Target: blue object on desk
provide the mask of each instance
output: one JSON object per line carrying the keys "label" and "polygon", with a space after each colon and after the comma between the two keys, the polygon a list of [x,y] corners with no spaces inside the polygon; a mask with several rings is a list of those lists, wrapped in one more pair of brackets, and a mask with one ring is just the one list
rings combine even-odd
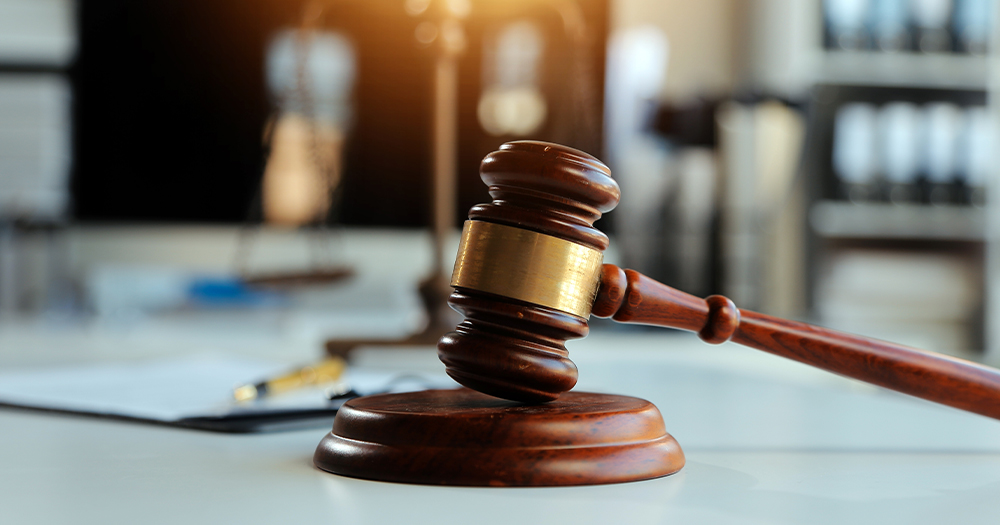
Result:
{"label": "blue object on desk", "polygon": [[192,279],[188,287],[187,295],[190,302],[197,306],[275,306],[287,302],[287,297],[282,293],[270,290],[264,290],[247,286],[242,280],[235,278],[221,278],[201,277]]}

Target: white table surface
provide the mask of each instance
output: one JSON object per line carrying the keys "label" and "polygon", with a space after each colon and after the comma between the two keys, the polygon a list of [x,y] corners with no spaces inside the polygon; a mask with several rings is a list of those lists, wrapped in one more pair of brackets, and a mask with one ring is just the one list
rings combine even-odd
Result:
{"label": "white table surface", "polygon": [[[228,435],[0,409],[0,523],[373,523],[761,523],[880,523],[1000,523],[1000,422],[893,394],[734,345],[711,347],[686,334],[598,332],[569,346],[582,374],[578,388],[646,397],[660,408],[669,429],[686,451],[687,465],[679,474],[655,480],[617,485],[558,488],[465,488],[406,485],[345,478],[318,471],[310,458],[325,429],[257,435]],[[133,358],[179,351],[265,352],[269,341],[196,344],[196,336],[169,342],[161,332],[154,340],[138,334],[114,337],[82,331],[35,335],[0,331],[0,365],[7,369],[70,360]],[[358,367],[392,366],[419,369],[438,366],[432,348],[406,352],[371,351],[360,355]],[[292,363],[308,350],[301,345],[282,351]]]}

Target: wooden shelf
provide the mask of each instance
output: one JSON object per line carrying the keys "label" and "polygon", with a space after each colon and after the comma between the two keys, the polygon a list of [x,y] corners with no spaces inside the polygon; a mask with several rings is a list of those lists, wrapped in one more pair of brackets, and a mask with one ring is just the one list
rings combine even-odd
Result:
{"label": "wooden shelf", "polygon": [[818,83],[953,89],[986,90],[988,82],[988,62],[986,57],[947,53],[926,54],[911,52],[892,53],[869,51],[821,51],[817,61]]}
{"label": "wooden shelf", "polygon": [[813,205],[809,218],[812,229],[818,236],[832,238],[877,239],[951,240],[958,241],[981,241],[985,239],[985,210],[970,206],[937,206],[914,204],[864,203],[860,204],[836,201],[822,201]]}

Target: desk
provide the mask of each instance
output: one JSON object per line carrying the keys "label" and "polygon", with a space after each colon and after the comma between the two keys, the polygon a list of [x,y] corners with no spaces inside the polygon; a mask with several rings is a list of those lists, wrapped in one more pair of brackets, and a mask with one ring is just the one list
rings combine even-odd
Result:
{"label": "desk", "polygon": [[[705,346],[689,335],[660,332],[596,332],[585,340],[570,343],[571,354],[581,369],[580,388],[647,397],[662,410],[668,428],[686,450],[688,465],[675,476],[630,484],[568,488],[502,489],[415,486],[348,479],[317,471],[310,459],[324,429],[262,435],[226,435],[6,410],[0,412],[0,523],[342,523],[355,525],[383,523],[631,523],[808,523],[812,524],[929,523],[995,524],[1000,517],[1000,423],[883,391],[735,345]],[[40,338],[0,338],[0,363],[14,355],[23,366],[26,353],[42,362],[66,348],[46,350]],[[362,354],[359,366],[399,365],[436,366],[432,349],[412,351],[400,361],[392,352]],[[104,350],[114,347],[113,340],[104,340]],[[185,345],[185,351],[198,351],[197,345]]]}

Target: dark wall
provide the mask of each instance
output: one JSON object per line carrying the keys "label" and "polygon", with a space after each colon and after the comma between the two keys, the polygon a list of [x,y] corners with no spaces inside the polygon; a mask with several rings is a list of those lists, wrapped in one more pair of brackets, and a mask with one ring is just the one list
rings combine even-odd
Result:
{"label": "dark wall", "polygon": [[259,177],[261,157],[260,132],[268,111],[263,82],[264,40],[276,23],[289,17],[279,2],[260,0],[104,0],[80,2],[81,48],[73,71],[75,107],[75,153],[73,188],[76,218],[84,220],[193,221],[237,221],[243,218]]}

